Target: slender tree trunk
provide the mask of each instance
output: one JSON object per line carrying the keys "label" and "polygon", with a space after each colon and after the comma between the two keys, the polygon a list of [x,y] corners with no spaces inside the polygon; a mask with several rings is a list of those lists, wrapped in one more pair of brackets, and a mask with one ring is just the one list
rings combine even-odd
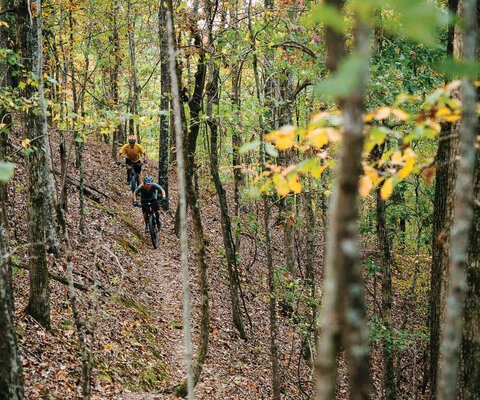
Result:
{"label": "slender tree trunk", "polygon": [[[358,180],[362,170],[361,159],[363,144],[363,125],[362,114],[364,110],[364,93],[368,72],[369,46],[369,29],[361,24],[356,31],[356,55],[364,60],[358,87],[346,98],[341,100],[344,123],[343,142],[337,167],[336,180],[330,205],[330,211],[327,252],[325,266],[325,285],[320,316],[321,331],[318,345],[316,387],[316,398],[320,400],[334,399],[335,395],[336,371],[336,361],[341,343],[346,347],[351,399],[369,399],[370,393],[368,332],[363,293],[363,284],[357,250],[357,226],[358,208],[357,204]],[[344,51],[344,47],[331,42],[327,47],[332,46],[335,53],[327,53],[327,64],[335,69]],[[333,1],[329,4],[341,9],[343,1]],[[335,39],[344,44],[343,37]]]}
{"label": "slender tree trunk", "polygon": [[[382,271],[382,323],[388,333],[392,328],[392,290],[391,267],[392,260],[390,252],[390,244],[387,231],[386,216],[386,202],[381,198],[379,189],[376,193],[377,198],[376,213],[376,224],[378,243],[380,252]],[[396,387],[394,367],[394,363],[393,344],[390,340],[384,339],[382,344],[383,352],[383,368],[385,391],[385,400],[396,400]]]}
{"label": "slender tree trunk", "polygon": [[[193,370],[193,383],[196,385],[200,377],[208,350],[210,318],[209,313],[209,296],[208,289],[206,252],[204,234],[198,199],[193,180],[194,176],[196,145],[200,127],[200,115],[205,83],[206,68],[205,59],[205,50],[202,45],[201,34],[195,27],[193,32],[194,44],[200,52],[195,75],[195,81],[193,95],[189,103],[190,109],[190,120],[189,129],[186,146],[186,174],[185,178],[187,187],[187,203],[192,213],[192,217],[195,235],[195,247],[197,259],[198,271],[198,281],[200,293],[200,327],[199,340]],[[179,389],[178,394],[185,394],[186,385]]]}
{"label": "slender tree trunk", "polygon": [[[462,81],[462,119],[460,127],[460,139],[461,155],[454,192],[454,218],[452,226],[449,273],[446,309],[441,346],[441,362],[439,372],[437,395],[439,400],[452,400],[457,398],[459,364],[463,327],[464,309],[467,287],[467,257],[473,214],[473,183],[476,151],[475,146],[477,134],[476,90],[473,80],[469,77],[465,77]],[[470,62],[475,61],[476,51],[477,32],[475,28],[477,21],[477,0],[465,0],[459,2],[459,14],[463,17],[464,21],[462,40],[463,48],[463,60]]]}
{"label": "slender tree trunk", "polygon": [[[229,279],[230,300],[231,300],[233,322],[242,339],[247,339],[241,313],[239,294],[239,280],[237,266],[237,255],[232,230],[225,189],[222,185],[218,169],[219,165],[218,156],[218,142],[219,126],[217,118],[214,114],[214,107],[218,106],[220,100],[218,87],[219,85],[220,67],[214,62],[210,62],[211,79],[207,87],[207,123],[210,129],[210,169],[219,200],[223,241],[226,254]],[[208,21],[210,54],[215,54],[215,47],[213,35],[213,22],[215,16],[212,9],[212,5],[208,0],[207,15]]]}
{"label": "slender tree trunk", "polygon": [[[121,8],[119,0],[114,0],[114,8],[112,12],[112,19],[111,23],[112,33],[112,54],[114,62],[111,71],[110,80],[113,106],[118,112],[119,104],[119,91],[120,69],[122,63],[118,21],[117,19],[118,13]],[[123,124],[120,124],[115,127],[112,143],[112,158],[116,159],[116,154],[119,148],[126,140],[126,136]]]}
{"label": "slender tree trunk", "polygon": [[188,253],[187,204],[186,181],[186,170],[184,162],[183,139],[180,95],[179,84],[177,74],[173,27],[172,1],[169,0],[166,15],[166,21],[168,44],[169,66],[172,94],[174,116],[174,128],[176,136],[177,148],[177,169],[180,205],[179,210],[182,272],[183,300],[183,315],[185,356],[187,371],[187,376],[183,391],[187,394],[189,400],[193,400],[194,380],[192,364],[192,347],[190,329],[190,293],[189,286]]}
{"label": "slender tree trunk", "polygon": [[136,16],[131,14],[135,12],[132,8],[132,4],[131,0],[128,0],[127,5],[127,23],[128,27],[127,32],[129,46],[130,62],[131,75],[130,82],[130,88],[131,92],[129,110],[133,117],[128,121],[129,127],[129,135],[136,135],[139,143],[142,142],[138,125],[136,126],[135,120],[133,116],[138,115],[139,111],[139,101],[140,87],[138,81],[136,58],[135,36],[135,24]]}
{"label": "slender tree trunk", "polygon": [[[450,234],[450,226],[452,211],[453,184],[455,175],[455,157],[458,147],[458,138],[451,123],[444,123],[438,138],[438,145],[436,159],[436,168],[434,202],[432,242],[432,258],[430,284],[429,309],[429,316],[430,338],[429,344],[430,364],[428,379],[430,380],[430,400],[435,399],[437,386],[440,334],[440,322],[444,307],[444,295],[446,288],[446,273],[448,266]],[[454,24],[449,27],[447,43],[447,55],[451,56],[453,52],[454,36]],[[449,11],[453,14],[457,14],[458,0],[449,0],[448,5]]]}
{"label": "slender tree trunk", "polygon": [[[0,161],[5,161],[7,152],[8,133],[10,133],[12,122],[11,110],[8,110],[2,106],[0,109],[0,123],[5,124],[0,133]],[[5,49],[12,49],[12,44],[13,40],[11,31],[14,26],[14,19],[12,14],[6,13],[0,14],[0,48]],[[6,182],[0,181],[0,224],[8,233],[9,227],[9,219],[7,213],[8,191]],[[0,57],[0,88],[7,88],[13,86],[13,82],[12,71],[6,60]],[[0,4],[2,10],[13,10],[14,5],[12,0],[1,0]]]}
{"label": "slender tree trunk", "polygon": [[158,180],[160,184],[164,189],[168,197],[168,171],[169,159],[170,117],[170,78],[168,68],[168,44],[166,28],[166,13],[167,7],[162,1],[159,8],[159,30],[160,46],[161,68],[161,89],[160,112],[160,120],[159,157],[159,165]]}
{"label": "slender tree trunk", "polygon": [[[268,275],[267,277],[269,290],[270,336],[270,350],[272,381],[272,399],[277,400],[281,399],[281,387],[279,353],[277,341],[277,334],[278,330],[277,323],[277,300],[275,292],[274,277],[273,252],[271,239],[270,224],[270,206],[268,197],[264,194],[263,196],[265,243],[267,259],[267,265]],[[250,0],[248,7],[248,18],[249,32],[253,54],[253,71],[254,75],[257,100],[260,106],[264,106],[266,103],[265,97],[266,93],[272,93],[267,90],[267,83],[264,87],[266,88],[262,96],[259,70],[258,66],[259,62],[252,23],[251,13],[252,9],[252,0]],[[260,139],[261,143],[260,150],[260,163],[263,170],[266,164],[265,149],[264,142],[265,134],[268,130],[268,126],[263,117],[262,113],[259,113]],[[266,8],[272,7],[272,3],[267,0],[266,4]]]}
{"label": "slender tree trunk", "polygon": [[0,355],[0,398],[11,400],[24,400],[24,395],[22,365],[20,361],[20,355],[16,337],[13,316],[13,297],[10,283],[6,251],[4,244],[4,230],[2,225],[0,225]]}

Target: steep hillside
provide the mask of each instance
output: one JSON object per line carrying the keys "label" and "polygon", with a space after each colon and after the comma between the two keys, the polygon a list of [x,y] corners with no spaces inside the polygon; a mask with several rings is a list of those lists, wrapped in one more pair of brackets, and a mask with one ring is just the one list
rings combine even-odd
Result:
{"label": "steep hillside", "polygon": [[[124,181],[124,170],[116,166],[109,156],[111,148],[99,140],[90,138],[85,148],[85,178],[91,193],[86,199],[86,229],[84,233],[79,232],[79,199],[77,186],[78,172],[71,166],[67,220],[73,251],[75,280],[84,286],[76,291],[84,318],[93,333],[94,384],[93,399],[110,399],[173,398],[164,391],[181,382],[184,377],[182,322],[182,302],[179,241],[173,231],[173,216],[177,201],[176,172],[172,167],[170,175],[170,211],[162,214],[164,223],[160,236],[159,249],[154,250],[144,232],[140,209],[131,206],[131,195]],[[216,195],[208,185],[209,177],[200,169],[202,215],[208,242],[208,252],[211,317],[210,347],[200,382],[196,388],[196,397],[200,399],[257,399],[270,397],[270,377],[268,303],[265,262],[259,229],[254,225],[253,233],[242,238],[242,284],[252,329],[246,342],[239,338],[231,322],[226,270]],[[52,321],[53,331],[47,332],[23,312],[28,298],[27,243],[23,160],[19,159],[17,171],[10,191],[12,224],[10,245],[13,253],[15,302],[19,341],[21,346],[28,399],[76,399],[80,394],[81,359],[66,285],[51,279]],[[283,384],[290,398],[305,398],[310,391],[309,372],[299,354],[300,336],[286,318],[281,321],[280,344]],[[195,254],[191,248],[189,261],[192,292],[192,326],[194,343],[198,332]],[[66,260],[64,252],[59,260],[49,255],[51,273],[65,277]],[[277,256],[281,258],[281,237],[272,226]],[[143,169],[154,176],[158,175],[152,161]],[[51,150],[56,157],[58,148],[54,137]],[[91,284],[98,281],[97,290]]]}

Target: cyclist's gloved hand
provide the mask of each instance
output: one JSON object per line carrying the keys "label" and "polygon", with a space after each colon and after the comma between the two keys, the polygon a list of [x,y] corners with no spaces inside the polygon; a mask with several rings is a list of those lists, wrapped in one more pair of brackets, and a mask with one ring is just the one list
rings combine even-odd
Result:
{"label": "cyclist's gloved hand", "polygon": [[161,203],[163,204],[167,204],[168,203],[168,199],[166,197],[162,197],[161,199]]}
{"label": "cyclist's gloved hand", "polygon": [[133,206],[138,206],[139,205],[138,201],[133,201]]}

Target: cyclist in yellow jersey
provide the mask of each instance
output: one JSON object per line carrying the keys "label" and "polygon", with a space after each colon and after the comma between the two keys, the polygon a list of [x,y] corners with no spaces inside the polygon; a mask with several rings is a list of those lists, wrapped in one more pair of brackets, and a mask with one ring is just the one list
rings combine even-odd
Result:
{"label": "cyclist in yellow jersey", "polygon": [[122,146],[119,150],[117,154],[117,162],[120,163],[120,158],[122,153],[125,153],[126,159],[125,163],[127,168],[127,184],[129,184],[129,175],[132,168],[133,168],[136,174],[137,178],[137,182],[141,182],[140,178],[142,163],[141,158],[144,158],[143,164],[147,162],[147,154],[144,148],[140,144],[136,143],[136,139],[135,136],[128,136],[128,143]]}

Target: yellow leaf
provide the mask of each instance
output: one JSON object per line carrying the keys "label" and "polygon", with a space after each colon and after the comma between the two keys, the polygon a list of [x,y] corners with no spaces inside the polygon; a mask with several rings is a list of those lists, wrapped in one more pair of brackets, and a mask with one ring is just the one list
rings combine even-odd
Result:
{"label": "yellow leaf", "polygon": [[374,117],[372,113],[368,113],[364,115],[363,120],[366,123],[370,122],[371,120],[372,122],[373,117]]}
{"label": "yellow leaf", "polygon": [[400,179],[404,179],[409,176],[414,167],[416,156],[415,152],[410,148],[407,148],[404,153],[405,163],[404,167],[401,168],[398,172],[398,176]]}
{"label": "yellow leaf", "polygon": [[328,136],[324,128],[317,128],[310,132],[307,137],[308,140],[311,145],[319,149],[321,149],[324,145],[328,144]]}
{"label": "yellow leaf", "polygon": [[394,163],[398,163],[402,162],[403,158],[400,150],[397,150],[392,156],[391,161]]}
{"label": "yellow leaf", "polygon": [[393,192],[393,178],[391,177],[387,179],[386,179],[380,191],[381,198],[384,200],[386,200],[390,197]]}
{"label": "yellow leaf", "polygon": [[283,175],[279,174],[274,174],[272,178],[274,184],[278,194],[281,196],[286,196],[290,191],[290,187],[287,181]]}
{"label": "yellow leaf", "polygon": [[364,175],[360,178],[359,183],[359,192],[362,197],[367,197],[373,188],[373,184],[369,176]]}
{"label": "yellow leaf", "polygon": [[369,170],[365,172],[365,176],[366,174],[370,179],[373,185],[376,186],[380,179],[379,175],[377,170],[373,169],[369,169]]}
{"label": "yellow leaf", "polygon": [[30,141],[31,143],[30,139],[26,138],[28,139],[24,139],[22,142],[22,147],[24,148],[28,148],[30,145]]}
{"label": "yellow leaf", "polygon": [[460,113],[458,112],[457,112],[443,118],[447,122],[457,122],[461,117]]}
{"label": "yellow leaf", "polygon": [[389,117],[391,113],[391,108],[389,107],[381,107],[374,111],[374,118],[377,120],[383,120]]}
{"label": "yellow leaf", "polygon": [[294,146],[295,136],[295,131],[296,131],[294,126],[283,126],[277,131],[275,131],[268,135],[269,140],[273,139],[276,147],[280,150],[285,150],[290,148]]}
{"label": "yellow leaf", "polygon": [[409,118],[409,114],[402,110],[398,108],[393,108],[392,111],[392,113],[398,120],[405,121]]}
{"label": "yellow leaf", "polygon": [[328,168],[328,165],[319,165],[318,167],[312,168],[311,172],[312,176],[313,177],[317,179],[320,178],[321,174]]}
{"label": "yellow leaf", "polygon": [[287,179],[290,190],[295,193],[300,193],[302,189],[302,186],[299,180],[299,178],[297,174],[295,173],[293,174],[291,174],[287,175]]}
{"label": "yellow leaf", "polygon": [[326,127],[325,130],[326,133],[330,142],[335,142],[340,141],[341,137],[341,134],[339,130],[331,127]]}

